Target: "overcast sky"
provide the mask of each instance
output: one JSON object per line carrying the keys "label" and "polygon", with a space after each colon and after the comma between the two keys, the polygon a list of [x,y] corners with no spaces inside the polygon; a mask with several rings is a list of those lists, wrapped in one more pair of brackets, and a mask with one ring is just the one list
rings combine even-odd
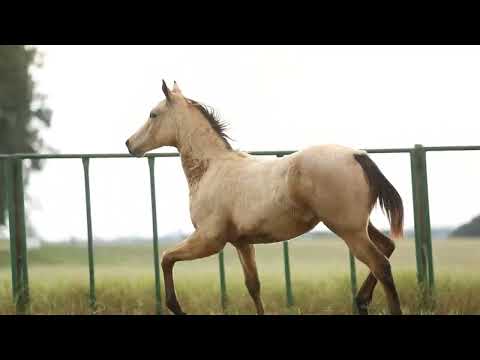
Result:
{"label": "overcast sky", "polygon": [[[125,141],[146,119],[151,108],[162,99],[161,82],[164,78],[170,86],[176,79],[186,96],[213,106],[230,125],[229,135],[236,140],[232,147],[244,150],[300,149],[315,144],[336,143],[359,148],[410,147],[417,143],[425,145],[480,145],[480,47],[476,46],[39,46],[44,54],[44,67],[34,74],[40,90],[48,95],[48,104],[53,110],[52,128],[42,132],[46,142],[61,153],[126,152]],[[151,219],[147,159],[102,160],[91,160],[92,213],[94,235],[101,238],[124,236],[151,236]],[[86,226],[82,167],[81,160],[48,160],[42,172],[32,176],[29,192],[32,198],[31,220],[42,238],[51,241],[86,237]],[[459,225],[480,212],[480,166],[480,152],[428,154],[428,165],[432,225]],[[160,234],[192,230],[188,209],[187,185],[178,159],[156,159],[158,222]],[[413,226],[410,163],[407,155],[371,155],[404,198],[407,228]],[[387,225],[386,218],[376,210],[372,219],[380,228]],[[172,147],[156,151],[173,151]]]}

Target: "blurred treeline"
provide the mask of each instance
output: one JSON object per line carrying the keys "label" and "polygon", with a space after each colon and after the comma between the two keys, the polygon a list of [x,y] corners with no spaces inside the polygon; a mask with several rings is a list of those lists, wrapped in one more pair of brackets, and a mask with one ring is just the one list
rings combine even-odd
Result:
{"label": "blurred treeline", "polygon": [[[32,70],[42,66],[42,57],[35,47],[20,45],[0,45],[0,154],[25,153],[35,153],[48,150],[41,137],[41,129],[50,126],[52,112],[45,104],[46,96],[38,92],[32,74]],[[29,172],[40,170],[42,166],[41,160],[33,160],[24,162],[25,166],[24,171],[25,181],[27,184]],[[5,193],[3,184],[4,180],[0,175],[0,225],[5,224]]]}

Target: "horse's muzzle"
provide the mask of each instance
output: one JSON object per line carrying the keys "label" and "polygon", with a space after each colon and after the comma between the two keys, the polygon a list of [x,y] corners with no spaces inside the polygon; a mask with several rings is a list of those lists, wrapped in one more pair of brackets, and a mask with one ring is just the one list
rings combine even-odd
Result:
{"label": "horse's muzzle", "polygon": [[135,155],[131,150],[129,144],[129,140],[127,140],[126,143],[125,143],[128,150],[131,155]]}
{"label": "horse's muzzle", "polygon": [[126,143],[125,143],[128,150],[130,154],[136,157],[142,157],[143,155],[143,153],[139,153],[138,151],[136,152],[131,149],[129,140],[127,140]]}

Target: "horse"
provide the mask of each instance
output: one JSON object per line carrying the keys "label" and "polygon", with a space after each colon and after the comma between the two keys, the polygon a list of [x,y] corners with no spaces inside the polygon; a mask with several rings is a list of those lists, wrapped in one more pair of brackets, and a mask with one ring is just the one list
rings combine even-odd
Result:
{"label": "horse", "polygon": [[149,151],[165,146],[177,147],[189,189],[189,209],[194,231],[180,244],[164,251],[161,258],[165,289],[166,305],[174,315],[186,314],[178,302],[174,284],[173,267],[176,262],[203,258],[219,253],[228,242],[235,247],[242,266],[246,287],[253,301],[258,315],[264,314],[264,306],[260,294],[260,283],[255,258],[254,244],[286,241],[304,234],[321,222],[344,241],[355,257],[369,268],[370,272],[355,297],[358,313],[367,315],[375,286],[379,281],[385,293],[390,314],[398,316],[402,313],[389,259],[395,248],[393,240],[374,227],[368,217],[377,201],[389,220],[391,238],[403,237],[403,204],[400,195],[365,151],[332,144],[312,146],[284,157],[273,159],[261,159],[233,149],[228,140],[225,123],[218,119],[210,107],[184,96],[177,83],[170,90],[163,79],[162,88],[165,98],[152,109],[147,120],[125,143],[129,153],[140,158]]}

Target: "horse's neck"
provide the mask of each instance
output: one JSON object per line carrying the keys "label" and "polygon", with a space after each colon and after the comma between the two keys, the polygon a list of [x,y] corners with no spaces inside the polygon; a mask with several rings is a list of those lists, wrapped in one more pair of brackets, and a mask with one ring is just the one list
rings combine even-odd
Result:
{"label": "horse's neck", "polygon": [[181,153],[181,157],[182,165],[189,187],[191,193],[195,192],[199,183],[201,179],[208,169],[210,163],[209,159],[205,158],[196,157],[192,152],[185,152]]}
{"label": "horse's neck", "polygon": [[198,184],[203,176],[206,172],[213,161],[217,159],[229,151],[216,133],[204,119],[198,119],[197,125],[202,124],[189,131],[183,131],[178,143],[178,148],[181,158],[182,164],[188,183],[190,189],[190,193],[195,192]]}

